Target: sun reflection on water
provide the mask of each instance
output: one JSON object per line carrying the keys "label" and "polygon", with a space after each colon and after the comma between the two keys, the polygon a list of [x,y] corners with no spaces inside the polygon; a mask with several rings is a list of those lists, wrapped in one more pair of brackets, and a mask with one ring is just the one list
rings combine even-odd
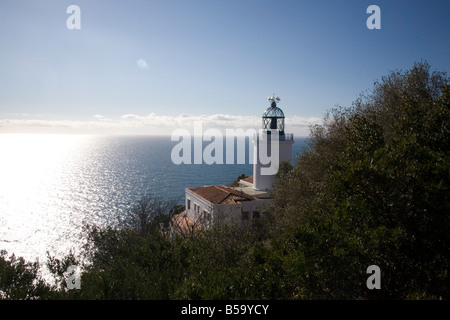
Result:
{"label": "sun reflection on water", "polygon": [[[79,161],[80,149],[86,145],[86,140],[90,137],[81,135],[9,134],[1,134],[0,139],[0,148],[1,152],[0,163],[0,201],[1,205],[0,218],[0,249],[12,251],[17,255],[33,260],[37,257],[45,257],[46,251],[63,253],[71,249],[63,247],[64,241],[57,241],[64,235],[74,216],[59,210],[60,206],[53,205],[67,190],[74,181],[70,181],[70,173],[75,163]],[[30,251],[29,244],[31,243],[35,249]]]}

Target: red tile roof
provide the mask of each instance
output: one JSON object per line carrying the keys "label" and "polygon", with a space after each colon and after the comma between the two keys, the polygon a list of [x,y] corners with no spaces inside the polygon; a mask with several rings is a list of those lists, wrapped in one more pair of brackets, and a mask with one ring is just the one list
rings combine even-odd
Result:
{"label": "red tile roof", "polygon": [[206,186],[198,188],[186,188],[193,193],[209,202],[213,204],[231,204],[236,203],[242,201],[247,201],[256,200],[255,198],[235,189],[221,185],[222,186]]}
{"label": "red tile roof", "polygon": [[184,210],[184,212],[177,215],[174,215],[171,222],[172,222],[172,226],[175,232],[179,234],[185,234],[187,235],[192,233],[201,229],[200,226],[193,221],[186,215]]}
{"label": "red tile roof", "polygon": [[243,179],[242,180],[249,183],[253,184],[253,176]]}

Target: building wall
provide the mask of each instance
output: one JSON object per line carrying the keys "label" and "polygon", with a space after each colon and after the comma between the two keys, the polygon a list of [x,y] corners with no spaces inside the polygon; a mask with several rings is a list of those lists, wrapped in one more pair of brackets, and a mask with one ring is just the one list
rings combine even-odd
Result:
{"label": "building wall", "polygon": [[214,205],[186,189],[186,214],[190,219],[203,228],[208,228],[213,225],[228,224],[234,224],[244,228],[250,228],[252,219],[256,217],[262,205],[267,205],[272,201],[271,199],[248,201],[244,201],[234,204],[216,204]]}
{"label": "building wall", "polygon": [[236,204],[222,205],[213,205],[213,224],[235,224],[240,227],[245,228],[250,228],[252,220],[257,217],[261,209],[261,205],[265,205],[269,204],[273,200],[269,199],[264,200],[244,201]]}
{"label": "building wall", "polygon": [[212,212],[212,204],[211,204],[202,198],[193,193],[186,189],[185,194],[186,204],[185,202],[186,212],[187,216],[193,221],[198,224],[208,226],[212,223],[212,218],[213,217],[209,218]]}

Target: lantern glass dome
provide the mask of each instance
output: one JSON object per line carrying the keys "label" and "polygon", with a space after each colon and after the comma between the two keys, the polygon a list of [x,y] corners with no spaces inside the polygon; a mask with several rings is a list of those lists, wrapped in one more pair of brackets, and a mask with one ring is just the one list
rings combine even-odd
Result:
{"label": "lantern glass dome", "polygon": [[284,121],[285,117],[283,112],[277,105],[276,101],[281,100],[278,98],[275,99],[269,96],[269,101],[271,101],[271,106],[266,109],[262,117],[263,124],[263,129],[267,131],[278,130],[280,134],[284,134]]}

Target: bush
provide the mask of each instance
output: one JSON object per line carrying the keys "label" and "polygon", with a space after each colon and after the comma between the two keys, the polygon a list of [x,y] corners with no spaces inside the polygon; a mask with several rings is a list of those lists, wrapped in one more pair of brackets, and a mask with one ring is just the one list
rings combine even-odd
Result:
{"label": "bush", "polygon": [[[419,63],[405,73],[395,72],[376,83],[372,94],[356,101],[352,108],[339,108],[331,111],[323,126],[312,127],[309,150],[301,157],[289,176],[276,185],[274,210],[279,218],[275,222],[274,236],[287,237],[299,245],[292,249],[305,258],[299,268],[307,271],[297,279],[306,285],[313,298],[353,298],[358,296],[403,299],[411,297],[449,298],[448,253],[450,174],[450,88],[445,73],[438,72],[430,73],[428,63]],[[379,265],[382,272],[383,290],[370,291],[365,287],[366,267],[373,264]]]}

